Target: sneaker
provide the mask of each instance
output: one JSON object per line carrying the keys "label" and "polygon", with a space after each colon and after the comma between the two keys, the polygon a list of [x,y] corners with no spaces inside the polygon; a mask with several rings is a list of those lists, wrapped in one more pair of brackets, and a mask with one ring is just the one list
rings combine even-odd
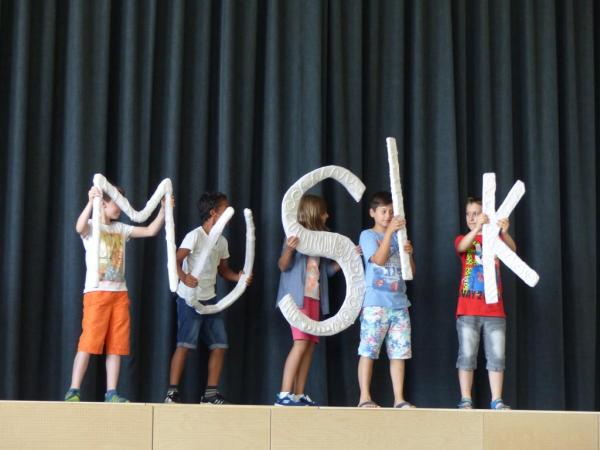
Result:
{"label": "sneaker", "polygon": [[164,401],[164,403],[182,403],[181,400],[179,393],[177,390],[169,390]]}
{"label": "sneaker", "polygon": [[509,410],[512,408],[504,403],[502,398],[498,398],[494,400],[493,400],[490,405],[490,409],[495,410]]}
{"label": "sneaker", "polygon": [[232,404],[224,398],[220,392],[218,392],[214,395],[210,396],[202,396],[200,402],[202,404],[216,404],[214,405]]}
{"label": "sneaker", "polygon": [[127,403],[130,401],[124,397],[120,396],[116,392],[114,393],[106,393],[105,396],[105,402],[116,403]]}
{"label": "sneaker", "polygon": [[278,395],[276,396],[276,400],[274,404],[276,406],[306,406],[305,404],[295,400],[295,397],[289,394],[288,394],[283,397],[281,397]]}
{"label": "sneaker", "polygon": [[304,394],[303,394],[299,396],[297,401],[303,405],[307,406],[311,406],[316,407],[314,406],[319,406],[318,403],[314,402],[308,395]]}
{"label": "sneaker", "polygon": [[80,402],[81,400],[80,398],[80,394],[79,390],[69,389],[65,395],[64,397],[64,401],[71,402]]}
{"label": "sneaker", "polygon": [[463,397],[457,405],[457,408],[460,409],[473,409],[473,404],[472,399],[467,397]]}

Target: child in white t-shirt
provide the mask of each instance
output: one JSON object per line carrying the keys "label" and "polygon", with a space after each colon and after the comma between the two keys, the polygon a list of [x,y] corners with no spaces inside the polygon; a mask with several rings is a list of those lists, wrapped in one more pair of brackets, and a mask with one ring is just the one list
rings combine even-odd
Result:
{"label": "child in white t-shirt", "polygon": [[[192,275],[203,248],[207,243],[209,233],[221,215],[229,205],[225,194],[218,192],[206,192],[199,198],[198,206],[202,225],[187,234],[177,252],[177,268],[180,281],[177,291],[177,306],[178,324],[176,349],[171,359],[169,388],[164,403],[181,403],[178,387],[185,364],[188,350],[197,348],[198,338],[202,340],[209,349],[208,373],[207,384],[201,403],[223,404],[228,403],[217,389],[228,343],[226,331],[221,313],[204,315],[198,314],[190,304],[198,302],[208,305],[217,303],[215,289],[217,273],[227,280],[238,282],[243,272],[234,272],[228,265],[229,252],[227,240],[221,235],[212,250],[198,279]],[[247,284],[251,283],[252,277],[248,276]]]}

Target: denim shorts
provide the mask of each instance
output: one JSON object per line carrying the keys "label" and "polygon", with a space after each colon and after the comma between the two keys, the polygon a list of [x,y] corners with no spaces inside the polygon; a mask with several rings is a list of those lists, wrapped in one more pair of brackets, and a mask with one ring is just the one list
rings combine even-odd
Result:
{"label": "denim shorts", "polygon": [[458,357],[456,365],[457,369],[469,370],[473,370],[477,368],[477,360],[481,331],[483,329],[484,346],[487,363],[486,367],[488,371],[503,371],[505,368],[505,349],[506,319],[499,317],[473,316],[459,316],[456,323],[459,345]]}
{"label": "denim shorts", "polygon": [[362,308],[361,319],[360,343],[358,353],[360,356],[367,357],[371,359],[378,359],[381,347],[385,339],[388,359],[410,359],[412,355],[411,350],[411,326],[408,308],[394,309],[388,307],[370,306]]}
{"label": "denim shorts", "polygon": [[[210,350],[217,348],[228,348],[228,341],[223,319],[222,313],[201,315],[196,312],[195,309],[187,305],[184,299],[177,296],[177,311],[178,319],[177,342],[177,347],[183,347],[193,349],[197,349],[198,339],[200,338]],[[204,302],[207,305],[216,304],[216,299]]]}

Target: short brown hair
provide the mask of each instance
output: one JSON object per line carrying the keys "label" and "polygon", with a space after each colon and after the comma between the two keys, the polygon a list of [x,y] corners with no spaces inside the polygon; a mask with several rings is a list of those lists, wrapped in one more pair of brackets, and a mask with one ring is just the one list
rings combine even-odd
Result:
{"label": "short brown hair", "polygon": [[469,205],[470,204],[475,203],[481,205],[482,205],[482,200],[480,197],[470,196],[468,196],[465,205],[465,207]]}
{"label": "short brown hair", "polygon": [[379,191],[372,195],[370,203],[370,209],[374,210],[378,207],[388,205],[393,203],[393,199],[391,193],[387,191]]}

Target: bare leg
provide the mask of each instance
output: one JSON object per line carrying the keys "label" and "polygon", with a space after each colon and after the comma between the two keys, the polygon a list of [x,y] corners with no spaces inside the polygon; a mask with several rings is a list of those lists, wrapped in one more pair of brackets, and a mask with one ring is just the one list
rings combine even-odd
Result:
{"label": "bare leg", "polygon": [[107,390],[116,390],[117,385],[119,376],[121,359],[120,355],[111,354],[107,354],[105,363],[106,367],[107,381]]}
{"label": "bare leg", "polygon": [[504,371],[494,371],[490,370],[488,373],[492,398],[493,401],[499,398],[502,398]]}
{"label": "bare leg", "polygon": [[224,364],[224,360],[226,349],[224,348],[215,348],[210,351],[208,362],[208,369],[207,386],[218,386],[219,381],[221,372]]}
{"label": "bare leg", "polygon": [[302,361],[303,356],[310,342],[303,340],[298,340],[294,342],[286,360],[284,367],[281,389],[281,392],[292,392],[298,375],[299,367]]}
{"label": "bare leg", "polygon": [[178,385],[180,381],[183,370],[185,366],[186,357],[187,357],[188,348],[184,347],[177,347],[172,357],[170,368],[170,381],[169,381],[171,385]]}
{"label": "bare leg", "polygon": [[394,406],[406,401],[405,400],[403,394],[403,390],[405,370],[405,361],[401,359],[390,359],[390,374],[393,386],[394,396]]}
{"label": "bare leg", "polygon": [[75,356],[73,365],[72,374],[72,378],[70,388],[75,389],[80,389],[81,384],[84,376],[87,370],[90,358],[90,353],[78,351]]}
{"label": "bare leg", "polygon": [[358,376],[360,391],[360,397],[359,404],[365,402],[372,401],[370,390],[370,385],[372,377],[372,373],[374,360],[367,357],[361,356],[359,360],[358,369]]}
{"label": "bare leg", "polygon": [[314,353],[315,343],[311,341],[304,341],[308,344],[302,357],[298,368],[297,373],[295,384],[293,389],[296,395],[304,394],[304,390],[307,378],[312,361],[313,353]]}
{"label": "bare leg", "polygon": [[469,370],[459,369],[458,372],[459,384],[460,382],[461,396],[463,398],[472,398],[472,388],[474,372],[473,370]]}

